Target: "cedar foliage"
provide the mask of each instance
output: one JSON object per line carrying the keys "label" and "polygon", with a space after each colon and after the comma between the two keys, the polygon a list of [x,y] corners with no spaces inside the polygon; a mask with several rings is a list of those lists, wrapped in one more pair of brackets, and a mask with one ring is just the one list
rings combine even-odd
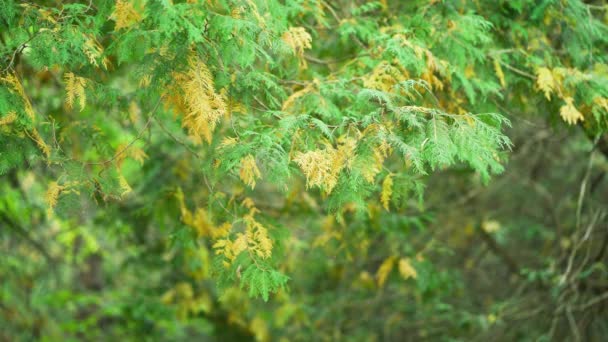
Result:
{"label": "cedar foliage", "polygon": [[[321,339],[397,339],[399,335],[382,335],[378,326],[330,331],[322,309],[307,309],[317,301],[334,300],[349,287],[333,291],[322,277],[351,282],[354,295],[403,285],[421,307],[421,322],[444,310],[452,315],[451,334],[464,338],[494,322],[495,316],[482,315],[482,324],[444,301],[458,278],[433,262],[446,251],[430,240],[423,246],[408,239],[432,226],[424,188],[460,169],[455,178],[479,188],[504,171],[513,146],[509,128],[518,115],[551,122],[557,127],[578,126],[596,145],[606,137],[608,110],[608,6],[576,0],[457,1],[443,0],[390,1],[167,0],[37,1],[0,0],[0,184],[3,190],[0,214],[8,228],[1,233],[4,242],[24,233],[23,248],[1,263],[0,275],[7,277],[22,253],[38,252],[28,268],[40,270],[43,262],[55,269],[47,275],[52,294],[40,297],[44,304],[34,317],[23,316],[18,286],[18,276],[12,276],[0,300],[9,328],[3,337],[59,339],[68,336],[148,336],[159,340],[184,335],[192,323],[203,334],[221,336],[222,325],[237,326],[263,341],[280,337],[309,340],[317,318]],[[117,305],[105,312],[101,299],[84,280],[80,288],[66,289],[79,270],[96,268],[96,257],[104,259],[102,272],[129,280],[123,288],[107,279]],[[52,313],[75,296],[77,304],[69,314],[56,318]],[[415,309],[406,309],[390,319],[416,318]],[[534,334],[551,338],[554,331],[540,324]],[[128,317],[136,323],[130,328],[116,317]],[[267,309],[255,309],[260,298],[270,303]],[[88,331],[81,318],[100,330]],[[41,280],[24,269],[24,278]],[[418,338],[432,333],[419,328]],[[104,333],[103,323],[113,328]]]}

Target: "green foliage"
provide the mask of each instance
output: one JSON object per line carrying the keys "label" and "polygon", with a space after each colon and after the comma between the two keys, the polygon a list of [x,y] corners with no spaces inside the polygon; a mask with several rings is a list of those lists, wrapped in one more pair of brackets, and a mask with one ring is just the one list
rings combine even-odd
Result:
{"label": "green foliage", "polygon": [[[580,160],[592,149],[608,155],[608,6],[579,0],[456,1],[448,0],[390,1],[167,0],[37,1],[0,0],[0,223],[1,279],[6,279],[0,292],[0,340],[126,339],[167,340],[197,338],[279,340],[319,340],[488,339],[495,332],[507,340],[548,339],[572,335],[576,339],[601,335],[607,326],[588,318],[603,314],[593,281],[606,281],[604,246],[590,243],[595,227],[605,223],[605,212],[588,204],[597,200],[591,175],[606,169],[605,159]],[[528,184],[544,200],[563,193],[565,198],[548,206],[571,213],[563,219],[515,210],[529,192],[516,184]],[[563,131],[572,135],[554,151],[555,161],[572,160],[572,165],[557,165],[542,175],[533,146]],[[535,288],[554,294],[539,311],[551,321],[534,318],[516,327],[519,306]],[[505,285],[478,298],[474,288],[485,286],[488,275],[505,277]],[[506,178],[518,192],[498,188]],[[523,262],[510,256],[521,244]],[[537,241],[562,247],[538,250]],[[472,202],[482,194],[495,195],[484,202]],[[545,185],[556,186],[564,192],[546,191]],[[518,172],[536,164],[522,178]],[[566,332],[558,323],[576,327]],[[568,126],[579,126],[578,137]]]}

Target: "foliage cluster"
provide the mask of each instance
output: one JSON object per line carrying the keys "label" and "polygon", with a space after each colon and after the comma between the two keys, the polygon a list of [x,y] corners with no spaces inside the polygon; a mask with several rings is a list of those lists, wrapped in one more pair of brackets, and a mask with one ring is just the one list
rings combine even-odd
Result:
{"label": "foliage cluster", "polygon": [[[602,207],[602,180],[608,165],[608,4],[582,0],[417,0],[413,1],[237,0],[165,0],[35,1],[0,0],[0,280],[0,339],[17,340],[107,339],[112,337],[159,340],[210,336],[222,340],[254,337],[258,340],[421,340],[499,336],[502,340],[605,337],[608,291],[606,212]],[[529,197],[545,199],[563,195],[563,202],[549,200],[546,209],[529,205],[529,213],[518,212]],[[534,151],[545,151],[569,163],[545,158]],[[566,133],[556,148],[551,138]],[[488,276],[500,287],[486,286]]]}

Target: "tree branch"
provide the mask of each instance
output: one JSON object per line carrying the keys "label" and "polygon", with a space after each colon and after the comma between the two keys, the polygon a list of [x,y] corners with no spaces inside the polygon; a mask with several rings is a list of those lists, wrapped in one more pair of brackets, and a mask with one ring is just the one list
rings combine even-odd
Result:
{"label": "tree branch", "polygon": [[515,275],[520,276],[519,272],[520,268],[515,260],[498,244],[494,238],[481,227],[481,225],[478,225],[478,230],[482,238],[492,252],[502,260],[507,267],[510,273]]}

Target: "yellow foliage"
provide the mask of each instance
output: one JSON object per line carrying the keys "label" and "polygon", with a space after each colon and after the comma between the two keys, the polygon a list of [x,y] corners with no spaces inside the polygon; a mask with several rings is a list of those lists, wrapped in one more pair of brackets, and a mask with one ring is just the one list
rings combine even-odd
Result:
{"label": "yellow foliage", "polygon": [[314,81],[310,83],[300,90],[293,92],[284,102],[282,106],[282,110],[284,111],[288,111],[294,104],[296,100],[310,93],[317,91],[319,83],[319,82],[316,78]]}
{"label": "yellow foliage", "polygon": [[[223,88],[220,93],[224,102],[226,103],[226,117],[230,117],[233,113],[247,113],[247,107],[242,103],[238,101],[233,97],[229,96],[226,90],[226,88]],[[234,82],[234,79],[231,81]]]}
{"label": "yellow foliage", "polygon": [[482,224],[482,228],[485,232],[489,233],[493,233],[498,231],[499,229],[500,231],[501,226],[499,222],[494,220],[489,220],[487,221],[483,221]]}
{"label": "yellow foliage", "polygon": [[194,214],[192,217],[191,221],[186,223],[187,224],[195,229],[199,237],[204,236],[210,235],[210,232],[213,226],[211,222],[208,214],[206,210],[202,208],[197,208]]}
{"label": "yellow foliage", "polygon": [[122,143],[117,146],[115,156],[116,154],[115,162],[116,166],[120,169],[121,168],[123,163],[127,156],[126,150],[128,149],[128,144],[126,143]]}
{"label": "yellow foliage", "polygon": [[246,12],[243,6],[236,6],[231,9],[231,11],[230,16],[234,19],[241,19],[242,17],[242,13]]}
{"label": "yellow foliage", "polygon": [[148,74],[144,74],[139,81],[139,87],[143,88],[147,88],[150,84],[152,79],[152,76]]}
{"label": "yellow foliage", "polygon": [[322,187],[329,195],[337,183],[339,175],[343,168],[350,168],[357,142],[354,138],[342,137],[338,139],[339,145],[337,149],[327,143],[325,149],[321,149],[310,151],[304,153],[300,152],[296,154],[294,160],[301,168],[307,179],[307,188],[314,186]]}
{"label": "yellow foliage", "polygon": [[188,249],[186,254],[188,258],[194,261],[191,265],[186,266],[186,272],[195,279],[200,280],[206,279],[210,276],[210,271],[211,263],[208,249],[204,246],[200,246],[199,248],[195,249]]}
{"label": "yellow foliage", "polygon": [[539,89],[544,92],[546,98],[549,100],[551,99],[551,94],[555,89],[557,85],[552,72],[548,68],[542,67],[537,70],[537,78],[536,82]]}
{"label": "yellow foliage", "polygon": [[242,233],[238,233],[232,245],[232,257],[229,259],[233,259],[248,248],[248,246],[247,235],[246,235]]}
{"label": "yellow foliage", "polygon": [[88,35],[84,34],[85,40],[83,47],[83,52],[88,58],[90,63],[96,67],[98,67],[97,59],[102,58],[102,66],[107,70],[109,63],[108,57],[102,57],[104,50],[100,43],[93,37]]}
{"label": "yellow foliage", "polygon": [[147,154],[140,148],[136,146],[132,146],[129,150],[129,156],[142,165],[143,165],[144,161],[148,158]]}
{"label": "yellow foliage", "polygon": [[182,320],[186,319],[191,315],[195,315],[201,312],[210,312],[212,304],[210,297],[206,292],[196,296],[195,292],[190,283],[184,282],[180,282],[171,289],[164,293],[161,298],[161,302],[167,305],[175,305],[177,309],[177,317]]}
{"label": "yellow foliage", "polygon": [[261,177],[261,173],[257,167],[255,158],[250,154],[240,160],[240,169],[239,176],[242,181],[253,189],[255,188],[256,183],[256,179]]}
{"label": "yellow foliage", "polygon": [[122,143],[117,146],[116,151],[116,156],[115,161],[117,168],[121,168],[124,161],[127,157],[129,157],[140,163],[141,166],[148,157],[146,153],[140,148],[136,146],[125,143]]}
{"label": "yellow foliage", "polygon": [[501,66],[499,58],[494,58],[493,63],[494,68],[495,72],[496,75],[499,80],[500,83],[503,88],[506,86],[505,76]]}
{"label": "yellow foliage", "polygon": [[376,277],[377,283],[379,287],[383,287],[388,277],[394,266],[396,258],[392,256],[384,260],[383,262],[378,269],[376,273]]}
{"label": "yellow foliage", "polygon": [[409,75],[405,69],[392,66],[389,62],[383,61],[373,69],[371,73],[366,76],[363,80],[364,87],[371,89],[374,89],[386,92],[390,92],[395,85],[407,79]]}
{"label": "yellow foliage", "polygon": [[5,125],[11,124],[13,122],[17,119],[17,115],[16,112],[12,111],[9,111],[5,117],[0,118],[0,126]]}
{"label": "yellow foliage", "polygon": [[246,208],[250,209],[253,211],[258,210],[256,209],[255,208],[255,204],[253,200],[249,197],[246,197],[241,203],[242,206]]}
{"label": "yellow foliage", "polygon": [[352,138],[343,136],[338,138],[338,147],[335,155],[332,161],[332,170],[337,170],[338,174],[340,170],[345,167],[350,169],[352,164],[354,152],[356,148],[357,144],[357,140]]}
{"label": "yellow foliage", "polygon": [[197,233],[199,237],[204,236],[212,235],[213,225],[206,210],[202,208],[197,208],[193,214],[186,206],[183,192],[180,187],[176,191],[175,195],[178,201],[180,208],[182,222],[186,225],[194,229]]}
{"label": "yellow foliage", "polygon": [[282,36],[283,41],[289,46],[290,46],[296,55],[301,56],[305,49],[309,49],[312,47],[311,44],[312,38],[305,28],[301,27],[290,27]]}
{"label": "yellow foliage", "polygon": [[313,247],[324,246],[332,239],[341,240],[342,238],[342,233],[334,229],[335,223],[335,219],[333,215],[327,215],[322,221],[321,226],[323,230],[323,233],[315,238],[313,242]]}
{"label": "yellow foliage", "polygon": [[28,136],[32,139],[47,158],[50,157],[50,149],[46,143],[44,141],[38,132],[36,128],[34,128],[29,132],[25,131]]}
{"label": "yellow foliage", "polygon": [[[228,260],[232,261],[235,257],[233,254],[233,250],[234,250],[232,241],[227,238],[223,238],[225,239],[219,239],[215,241],[212,247],[215,251],[216,254],[220,255],[220,254],[224,256]],[[224,261],[224,266],[229,267],[230,263],[226,261]]]}
{"label": "yellow foliage", "polygon": [[496,322],[498,318],[495,314],[491,313],[492,314],[487,315],[487,321],[491,324],[495,323]]}
{"label": "yellow foliage", "polygon": [[593,100],[594,104],[600,107],[605,111],[608,112],[608,98],[600,97],[595,97]]}
{"label": "yellow foliage", "polygon": [[77,99],[79,100],[80,109],[81,111],[85,108],[86,102],[86,95],[85,88],[87,85],[87,81],[85,78],[76,76],[71,72],[67,72],[64,76],[64,78],[66,85],[66,107],[69,109],[73,108],[74,100]]}
{"label": "yellow foliage", "polygon": [[129,105],[129,119],[132,124],[135,124],[140,120],[141,116],[141,109],[135,101],[131,101]]}
{"label": "yellow foliage", "polygon": [[375,284],[373,278],[368,271],[361,271],[359,275],[358,280],[364,287],[369,288],[373,288]]}
{"label": "yellow foliage", "polygon": [[246,2],[249,6],[251,10],[251,11],[258,22],[258,23],[261,28],[265,28],[266,27],[266,23],[264,19],[260,14],[256,4],[253,0],[245,0]]}
{"label": "yellow foliage", "polygon": [[475,77],[476,75],[475,70],[475,66],[474,64],[470,64],[465,68],[464,73],[465,77],[470,79]]}
{"label": "yellow foliage", "polygon": [[228,236],[231,230],[232,226],[232,224],[228,222],[226,222],[221,225],[213,228],[210,232],[211,236],[213,239],[217,239],[222,238]]}
{"label": "yellow foliage", "polygon": [[218,231],[218,235],[224,236],[213,244],[216,254],[221,254],[227,259],[224,264],[227,266],[241,253],[245,251],[249,252],[252,256],[256,256],[263,259],[269,258],[272,252],[273,244],[268,234],[268,229],[256,220],[255,221],[254,215],[257,209],[253,208],[250,212],[242,218],[245,225],[245,231],[237,233],[233,241],[228,236],[231,224],[221,226],[222,231]]}
{"label": "yellow foliage", "polygon": [[402,258],[399,260],[398,269],[400,274],[404,279],[408,279],[411,278],[416,279],[417,277],[417,272],[414,267],[413,267],[409,258]]}
{"label": "yellow foliage", "polygon": [[574,101],[572,97],[567,97],[563,100],[567,103],[560,108],[560,115],[564,121],[570,125],[575,124],[579,121],[584,121],[584,115],[578,111],[572,102]]}
{"label": "yellow foliage", "polygon": [[47,205],[47,214],[48,216],[52,216],[53,212],[53,210],[57,204],[58,198],[60,194],[64,189],[64,187],[59,185],[56,181],[52,181],[49,185],[46,193],[44,198]]}
{"label": "yellow foliage", "polygon": [[[449,62],[440,59],[433,55],[432,51],[409,40],[407,36],[401,33],[393,34],[393,39],[399,42],[401,46],[406,47],[412,50],[418,59],[425,59],[426,69],[422,71],[419,78],[427,82],[433,88],[440,90],[444,89],[444,84],[435,74],[444,72]],[[392,62],[397,64],[397,67],[391,67],[387,62],[382,63],[376,67],[371,77],[368,77],[368,82],[375,83],[375,85],[366,87],[379,90],[388,91],[395,84],[409,78],[409,73],[396,59]],[[395,30],[399,32],[404,29],[400,24],[379,29],[385,32]],[[386,69],[388,65],[393,70]],[[373,77],[377,80],[372,81]]]}
{"label": "yellow foliage", "polygon": [[0,77],[0,81],[3,81],[9,84],[13,89],[21,98],[24,104],[24,108],[25,112],[32,121],[35,122],[35,117],[33,108],[31,103],[25,92],[23,87],[21,83],[15,74],[9,74],[4,77]]}
{"label": "yellow foliage", "polygon": [[119,174],[119,184],[120,188],[122,191],[120,195],[123,196],[133,191],[131,187],[128,183],[125,177],[121,174]]}
{"label": "yellow foliage", "polygon": [[228,265],[241,253],[246,251],[263,259],[269,258],[272,253],[272,241],[268,235],[268,230],[263,225],[256,221],[252,214],[248,214],[243,219],[246,227],[244,233],[238,233],[233,241],[228,238],[227,237],[216,241],[213,247],[216,253],[224,255],[228,261]]}
{"label": "yellow foliage", "polygon": [[188,71],[184,74],[176,74],[176,79],[184,94],[173,94],[174,98],[172,99],[179,109],[183,109],[185,113],[182,124],[188,131],[191,137],[195,143],[200,143],[203,137],[209,144],[212,138],[211,135],[217,124],[226,113],[226,106],[220,94],[216,93],[213,80],[211,73],[204,62],[196,57],[189,58],[189,66]]}
{"label": "yellow foliage", "polygon": [[115,9],[110,18],[116,21],[115,30],[119,30],[123,28],[128,28],[142,20],[142,15],[140,14],[140,10],[136,9],[133,3],[133,1],[117,0],[116,3]]}
{"label": "yellow foliage", "polygon": [[341,238],[341,234],[337,232],[333,231],[329,231],[331,232],[325,232],[315,238],[312,244],[313,247],[325,246],[331,239],[335,239],[338,240]]}
{"label": "yellow foliage", "polygon": [[301,27],[290,27],[282,36],[282,40],[292,49],[294,53],[299,59],[301,67],[306,68],[306,63],[303,57],[304,51],[305,49],[309,49],[313,46],[311,45],[312,39],[311,35],[307,32],[305,28]]}
{"label": "yellow foliage", "polygon": [[246,233],[248,245],[249,249],[260,257],[262,258],[266,258],[270,257],[273,245],[271,239],[269,238],[267,229],[261,224],[255,220],[252,214],[244,216],[244,220],[246,224]]}
{"label": "yellow foliage", "polygon": [[268,341],[270,340],[269,335],[270,337],[269,332],[267,324],[265,320],[258,316],[256,316],[251,322],[249,326],[250,331],[254,333],[257,342],[258,341],[263,342]]}
{"label": "yellow foliage", "polygon": [[[301,168],[307,179],[307,187],[318,186],[324,186],[328,181],[332,171],[331,168],[331,161],[335,152],[332,147],[328,146],[325,150],[316,150],[303,153],[299,152],[295,157],[294,160]],[[333,183],[333,180],[329,181]]]}
{"label": "yellow foliage", "polygon": [[234,137],[224,137],[221,142],[219,147],[222,148],[223,148],[234,145],[238,142],[238,139]]}
{"label": "yellow foliage", "polygon": [[439,90],[443,90],[444,86],[443,82],[435,75],[436,72],[440,71],[439,67],[441,66],[445,69],[447,62],[442,60],[437,59],[430,50],[424,48],[424,52],[426,57],[426,66],[427,68],[420,77],[422,79],[426,81],[431,87]]}
{"label": "yellow foliage", "polygon": [[[415,54],[418,58],[422,58],[425,53],[426,49],[416,44],[409,40],[405,34],[401,33],[396,33],[398,34],[393,35],[393,39],[400,41],[401,45],[402,46],[407,47],[413,50]],[[403,29],[402,25],[397,25],[397,27],[393,26],[392,27],[388,27],[385,29],[395,28],[399,31]]]}
{"label": "yellow foliage", "polygon": [[390,174],[385,177],[385,178],[382,184],[381,201],[383,206],[387,211],[389,210],[390,200],[392,195],[393,185],[392,175]]}

